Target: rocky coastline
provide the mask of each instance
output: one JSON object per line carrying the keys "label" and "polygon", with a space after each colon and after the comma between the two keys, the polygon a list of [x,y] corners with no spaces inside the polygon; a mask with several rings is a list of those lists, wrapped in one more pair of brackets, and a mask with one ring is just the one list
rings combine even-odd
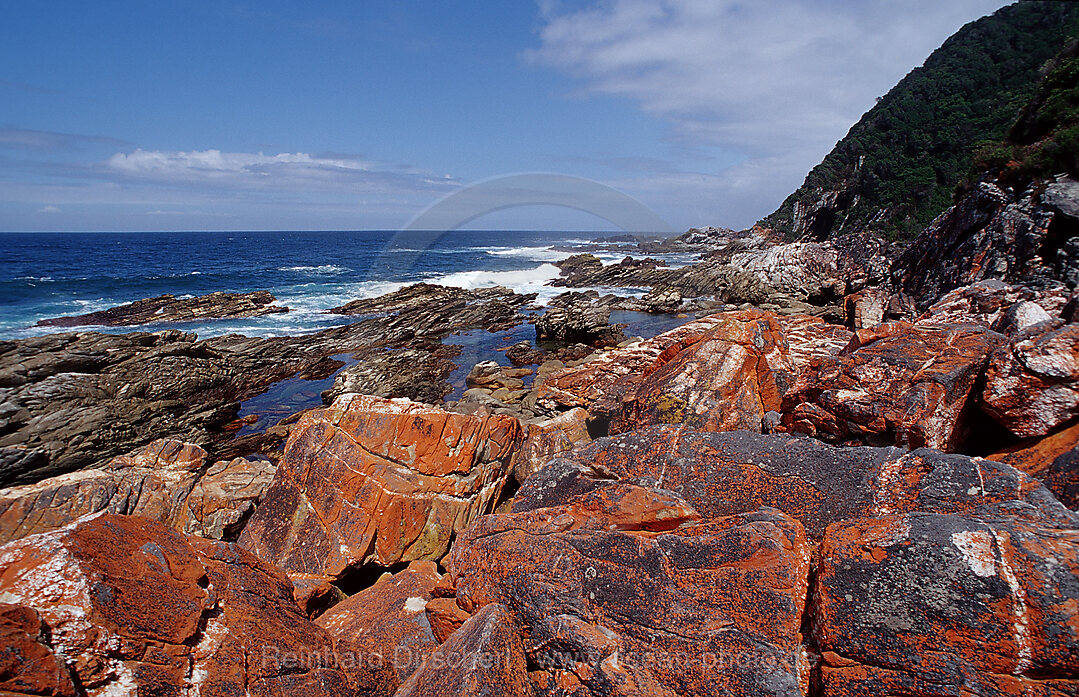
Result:
{"label": "rocky coastline", "polygon": [[[356,321],[309,335],[266,340],[233,335],[201,340],[177,330],[109,335],[84,331],[0,343],[0,526],[0,691],[6,694],[572,695],[1063,695],[1079,693],[1079,265],[1079,181],[1065,180],[1019,194],[984,182],[906,247],[863,235],[787,244],[768,230],[694,230],[670,241],[641,240],[633,256],[611,265],[569,249],[555,285],[568,289],[540,313],[531,297],[500,288],[471,291],[421,284],[327,310]],[[294,413],[258,433],[244,434],[239,404],[283,379],[333,379],[320,407]],[[506,362],[466,362],[447,338],[462,331],[504,332],[529,321],[537,340],[505,345]],[[631,337],[609,319],[618,310],[686,315],[681,326],[646,339]],[[690,266],[669,268],[646,255],[674,251],[698,256]],[[639,288],[633,299],[578,290],[595,286]],[[468,370],[463,393],[448,400],[454,370]]]}

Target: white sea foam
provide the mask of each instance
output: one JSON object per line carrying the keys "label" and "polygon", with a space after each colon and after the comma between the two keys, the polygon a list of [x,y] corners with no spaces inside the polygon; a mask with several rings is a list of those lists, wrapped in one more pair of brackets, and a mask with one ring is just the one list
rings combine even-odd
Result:
{"label": "white sea foam", "polygon": [[558,268],[551,264],[542,264],[541,266],[530,269],[506,271],[464,271],[430,277],[424,280],[432,284],[472,289],[500,286],[506,287],[519,293],[539,292],[547,288],[546,283],[558,277],[560,273]]}

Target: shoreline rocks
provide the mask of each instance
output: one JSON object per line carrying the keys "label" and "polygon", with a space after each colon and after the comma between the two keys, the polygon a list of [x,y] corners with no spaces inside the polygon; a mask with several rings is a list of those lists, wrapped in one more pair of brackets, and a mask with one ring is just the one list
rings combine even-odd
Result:
{"label": "shoreline rocks", "polygon": [[162,323],[193,322],[214,319],[226,319],[256,317],[289,312],[289,307],[274,305],[276,298],[267,291],[255,291],[247,293],[235,293],[217,292],[190,298],[179,298],[170,294],[140,300],[101,311],[79,315],[44,319],[37,322],[37,326],[65,327],[100,326],[122,327]]}

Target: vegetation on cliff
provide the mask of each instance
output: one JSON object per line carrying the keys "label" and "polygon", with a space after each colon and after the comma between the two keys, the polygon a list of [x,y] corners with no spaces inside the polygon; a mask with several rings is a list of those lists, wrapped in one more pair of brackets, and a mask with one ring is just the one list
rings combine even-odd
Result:
{"label": "vegetation on cliff", "polygon": [[[923,66],[912,71],[858,122],[778,209],[760,223],[793,238],[808,236],[821,240],[846,232],[870,230],[894,239],[910,239],[952,203],[954,188],[970,173],[977,146],[1004,141],[1021,108],[1031,100],[1045,66],[1079,31],[1079,3],[1024,0],[965,26],[930,56]],[[1044,123],[1057,123],[1057,111],[1068,101],[1046,97],[1042,108],[1037,108],[1012,131],[1034,142],[1040,139]],[[1068,63],[1057,68],[1061,88],[1076,81],[1075,65]],[[980,150],[983,156],[1000,157],[999,148]],[[1052,157],[1051,151],[1040,152],[1039,158]],[[1059,135],[1075,139],[1074,130]]]}

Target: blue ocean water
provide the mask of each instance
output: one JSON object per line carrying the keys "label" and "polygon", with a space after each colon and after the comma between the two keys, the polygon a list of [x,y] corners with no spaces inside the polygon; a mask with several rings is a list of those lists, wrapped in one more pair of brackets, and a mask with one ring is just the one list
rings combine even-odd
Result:
{"label": "blue ocean water", "polygon": [[[199,295],[215,291],[242,292],[266,289],[293,311],[268,317],[171,326],[195,332],[202,338],[233,332],[259,336],[296,335],[351,321],[350,318],[324,314],[324,310],[355,299],[373,297],[419,281],[469,288],[503,285],[521,292],[538,292],[540,303],[564,290],[544,285],[559,274],[551,263],[570,255],[557,247],[588,244],[605,235],[596,233],[495,231],[408,232],[283,231],[272,232],[0,233],[0,339],[13,339],[64,330],[33,326],[39,319],[86,313],[161,294]],[[596,253],[607,262],[620,259],[625,253],[607,250]],[[618,289],[619,294],[634,294],[634,289]],[[129,329],[98,329],[105,331],[133,331]],[[163,328],[145,325],[138,330]]]}

